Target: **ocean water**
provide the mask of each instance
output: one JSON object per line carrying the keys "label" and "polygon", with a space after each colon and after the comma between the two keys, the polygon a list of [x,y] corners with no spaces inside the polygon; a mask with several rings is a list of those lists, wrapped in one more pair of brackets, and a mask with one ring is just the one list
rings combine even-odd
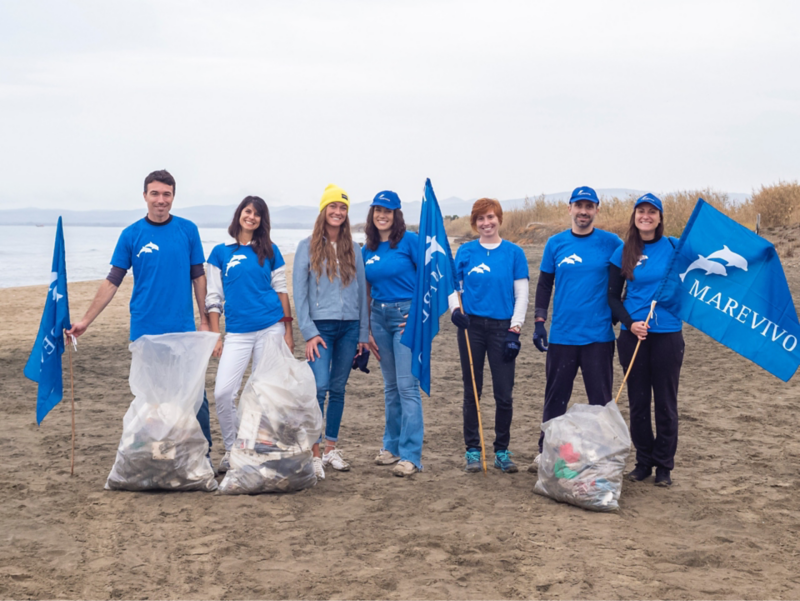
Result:
{"label": "ocean water", "polygon": [[[0,288],[49,284],[56,226],[0,226]],[[123,227],[64,226],[68,281],[100,280],[108,274],[112,253]],[[293,254],[299,242],[311,234],[311,229],[272,229],[272,239],[284,255]],[[228,240],[227,230],[223,228],[199,228],[206,258],[215,245]],[[353,238],[363,243],[364,233],[356,233]]]}

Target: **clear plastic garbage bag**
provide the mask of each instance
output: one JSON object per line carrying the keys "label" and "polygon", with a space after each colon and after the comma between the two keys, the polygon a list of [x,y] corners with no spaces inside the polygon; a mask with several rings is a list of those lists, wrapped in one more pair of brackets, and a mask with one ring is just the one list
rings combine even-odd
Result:
{"label": "clear plastic garbage bag", "polygon": [[105,489],[128,490],[148,490],[153,489],[214,491],[217,487],[214,471],[207,457],[208,444],[196,416],[203,401],[206,369],[219,334],[207,331],[142,336],[131,344],[132,360],[129,382],[134,398],[123,420],[123,430],[114,465],[105,485]]}
{"label": "clear plastic garbage bag", "polygon": [[538,470],[538,479],[533,492],[587,509],[601,511],[616,511],[619,507],[618,502],[622,487],[623,475],[631,444],[629,431],[616,403],[612,400],[605,407],[582,404],[573,405],[564,415],[550,420],[541,425],[545,435],[542,454]]}
{"label": "clear plastic garbage bag", "polygon": [[313,373],[306,361],[295,359],[282,341],[274,353],[264,352],[246,385],[239,404],[239,426],[236,442],[230,453],[230,467],[220,485],[222,494],[251,494],[271,492],[287,492],[305,489],[316,484],[311,448],[318,440],[323,422],[316,396],[316,385]]}

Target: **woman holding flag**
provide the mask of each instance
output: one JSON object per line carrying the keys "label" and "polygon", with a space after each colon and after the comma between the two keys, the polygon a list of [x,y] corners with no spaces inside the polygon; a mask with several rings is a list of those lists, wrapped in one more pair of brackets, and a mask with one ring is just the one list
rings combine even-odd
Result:
{"label": "woman holding flag", "polygon": [[477,405],[474,397],[472,373],[467,345],[467,331],[471,350],[475,382],[479,399],[482,392],[484,362],[488,355],[496,405],[495,419],[494,466],[506,473],[518,472],[516,464],[511,460],[509,448],[512,414],[512,395],[515,371],[515,360],[520,348],[519,338],[528,305],[528,263],[523,251],[519,246],[501,239],[499,231],[503,218],[502,208],[498,200],[483,198],[474,203],[471,215],[471,228],[479,234],[479,239],[464,244],[458,249],[455,260],[456,280],[462,291],[463,313],[455,293],[450,299],[451,319],[458,328],[458,341],[464,387],[463,407],[466,471],[476,472],[481,470],[481,451]]}
{"label": "woman holding flag", "polygon": [[[667,271],[677,240],[663,236],[663,209],[661,200],[652,194],[644,194],[635,203],[624,245],[618,248],[610,259],[608,300],[614,319],[623,323],[617,342],[621,366],[627,372],[633,361],[627,381],[630,412],[631,437],[636,450],[636,467],[627,475],[631,481],[642,481],[649,477],[655,468],[655,485],[667,487],[672,483],[670,473],[673,468],[678,436],[677,392],[684,351],[681,320],[656,305],[648,324],[647,318],[660,283]],[[656,434],[654,438],[651,423],[651,397],[654,401]],[[623,303],[622,290],[627,282],[627,292]],[[634,361],[633,357],[638,343],[639,348]]]}
{"label": "woman holding flag", "polygon": [[220,317],[224,308],[226,331],[225,344],[220,337],[212,355],[220,358],[215,387],[215,403],[225,449],[218,471],[225,472],[229,469],[230,452],[237,436],[237,418],[235,400],[241,385],[244,373],[251,357],[255,367],[264,352],[270,353],[284,342],[292,352],[294,346],[284,260],[279,249],[270,239],[270,221],[268,208],[264,200],[256,196],[248,196],[238,205],[228,231],[232,241],[214,247],[208,259],[208,289],[205,304],[212,332],[220,332]]}
{"label": "woman holding flag", "polygon": [[391,191],[383,191],[376,195],[370,207],[365,229],[366,243],[362,249],[368,292],[370,296],[370,348],[380,362],[384,383],[385,409],[385,426],[382,447],[374,463],[384,466],[396,464],[391,473],[400,477],[408,476],[421,470],[421,453],[424,429],[419,382],[412,372],[412,353],[410,348],[400,343],[415,287],[418,258],[418,236],[406,230],[399,196]]}
{"label": "woman holding flag", "polygon": [[[324,467],[329,466],[338,471],[348,471],[350,467],[336,447],[344,405],[345,389],[354,357],[367,349],[369,341],[369,324],[366,286],[363,259],[359,248],[352,240],[348,215],[349,199],[344,190],[332,184],[324,190],[320,204],[320,211],[311,236],[300,242],[295,255],[293,269],[293,292],[299,327],[306,341],[305,354],[315,376],[318,402],[326,423],[324,436],[326,441],[324,454],[320,452],[321,438],[313,447],[315,473],[319,479],[325,478]],[[327,414],[324,408],[328,396]]]}

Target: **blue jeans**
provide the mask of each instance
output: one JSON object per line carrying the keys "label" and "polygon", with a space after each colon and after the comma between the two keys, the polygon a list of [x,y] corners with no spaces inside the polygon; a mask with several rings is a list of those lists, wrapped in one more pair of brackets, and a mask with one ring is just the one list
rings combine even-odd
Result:
{"label": "blue jeans", "polygon": [[395,303],[381,303],[373,300],[371,307],[371,330],[381,358],[380,364],[385,386],[385,416],[386,420],[383,441],[383,448],[403,460],[412,462],[417,468],[421,468],[421,454],[424,430],[419,381],[411,372],[412,360],[411,349],[400,343],[401,335],[400,323],[405,322],[411,305],[410,301]]}
{"label": "blue jeans", "polygon": [[[350,374],[352,363],[358,347],[359,320],[315,320],[314,322],[319,334],[327,345],[327,350],[320,343],[317,347],[321,357],[309,362],[316,380],[317,396],[321,412],[326,417],[325,440],[332,442],[337,441],[344,405],[345,387]],[[325,408],[326,394],[328,398],[328,410],[326,415]]]}

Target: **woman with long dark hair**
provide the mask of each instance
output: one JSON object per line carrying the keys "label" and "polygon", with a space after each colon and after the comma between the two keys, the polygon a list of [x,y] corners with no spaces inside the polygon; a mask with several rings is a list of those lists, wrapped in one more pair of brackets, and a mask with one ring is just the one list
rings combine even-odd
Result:
{"label": "woman with long dark hair", "polygon": [[382,447],[374,463],[384,466],[396,464],[392,471],[398,477],[408,476],[422,469],[421,454],[424,430],[419,381],[411,372],[412,360],[411,349],[400,343],[415,287],[418,258],[418,235],[406,231],[400,199],[393,191],[383,191],[376,195],[370,207],[365,228],[366,244],[362,249],[368,292],[370,296],[370,348],[380,362],[384,383],[385,411],[385,426]]}
{"label": "woman with long dark hair", "polygon": [[[621,365],[627,373],[637,342],[641,343],[627,382],[630,412],[631,437],[636,451],[636,467],[627,475],[631,481],[646,480],[656,468],[655,485],[670,487],[678,436],[677,394],[684,351],[681,320],[657,305],[648,324],[647,318],[658,287],[667,270],[677,240],[663,236],[664,226],[662,201],[653,194],[646,194],[636,200],[624,245],[616,250],[610,259],[608,300],[614,319],[622,323],[617,343]],[[651,398],[654,405],[656,432],[654,437],[651,423]],[[626,284],[627,288],[624,303],[621,295]]]}
{"label": "woman with long dark hair", "polygon": [[224,311],[226,332],[224,345],[221,337],[212,354],[220,358],[215,387],[216,409],[225,447],[225,455],[219,464],[219,472],[229,470],[229,456],[237,434],[237,417],[235,401],[240,389],[244,373],[251,358],[256,366],[262,354],[284,343],[293,351],[294,345],[291,324],[291,312],[286,281],[284,260],[277,246],[271,242],[269,210],[264,200],[256,196],[248,196],[238,205],[228,231],[232,241],[214,247],[208,259],[208,290],[205,304],[209,317],[211,331],[220,333],[220,317]]}
{"label": "woman with long dark hair", "polygon": [[344,407],[345,389],[354,357],[367,349],[369,340],[368,308],[363,259],[358,245],[352,240],[348,214],[349,196],[339,187],[332,184],[325,188],[320,204],[320,211],[311,236],[300,242],[295,255],[293,270],[293,293],[300,331],[306,341],[305,353],[315,377],[317,389],[317,399],[326,422],[324,436],[326,442],[323,453],[319,452],[322,438],[312,447],[316,474],[319,479],[325,478],[324,466],[329,466],[338,471],[348,471],[350,467],[336,447]]}

